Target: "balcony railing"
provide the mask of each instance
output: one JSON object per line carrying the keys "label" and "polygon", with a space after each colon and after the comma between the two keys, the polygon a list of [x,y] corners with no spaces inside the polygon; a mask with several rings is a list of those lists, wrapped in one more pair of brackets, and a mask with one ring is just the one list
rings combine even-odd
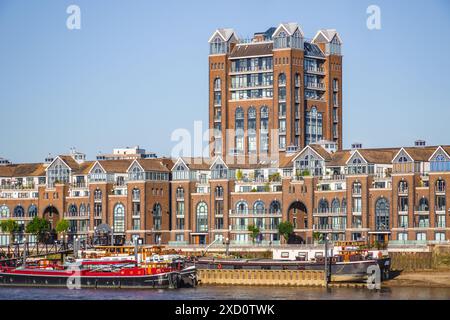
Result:
{"label": "balcony railing", "polygon": [[[429,214],[429,207],[427,206],[417,206],[414,208],[415,214]],[[405,211],[409,211],[407,209],[407,207]],[[400,212],[400,207],[399,210]]]}
{"label": "balcony railing", "polygon": [[345,225],[337,224],[314,224],[313,226],[313,230],[336,230],[343,231],[347,228],[346,227]]}
{"label": "balcony railing", "polygon": [[307,72],[310,73],[324,74],[324,72],[325,72],[323,67],[317,67],[311,66],[307,66],[306,69]]}
{"label": "balcony railing", "polygon": [[71,183],[70,186],[72,188],[78,188],[82,189],[83,188],[87,188],[87,183],[85,182],[74,182],[76,183]]}
{"label": "balcony railing", "polygon": [[317,209],[317,208],[313,210],[313,215],[320,216],[346,216],[347,212],[347,209],[345,208],[340,208],[330,209],[332,208],[326,209]]}
{"label": "balcony railing", "polygon": [[89,174],[88,177],[88,181],[89,183],[104,182],[110,182],[110,183],[114,182],[114,174],[102,173],[96,173],[94,174]]}
{"label": "balcony railing", "polygon": [[322,176],[319,176],[319,180],[324,181],[344,181],[346,180],[346,176],[344,175],[326,175]]}
{"label": "balcony railing", "polygon": [[418,222],[414,222],[414,228],[429,228],[430,226],[430,222],[428,221],[420,221]]}
{"label": "balcony railing", "polygon": [[438,213],[445,213],[446,211],[446,207],[444,206],[436,206],[435,208],[435,212]]}
{"label": "balcony railing", "polygon": [[325,90],[325,87],[323,83],[318,83],[310,82],[306,84],[307,89],[318,90]]}
{"label": "balcony railing", "polygon": [[444,221],[438,221],[435,223],[435,227],[438,228],[446,228],[446,222]]}
{"label": "balcony railing", "polygon": [[29,184],[4,184],[0,185],[0,190],[33,190],[37,189],[37,186],[33,183]]}
{"label": "balcony railing", "polygon": [[431,172],[446,172],[450,171],[450,161],[431,161],[430,164],[430,168]]}
{"label": "balcony railing", "polygon": [[266,209],[262,210],[255,210],[251,209],[247,210],[237,210],[231,209],[233,210],[229,210],[229,214],[230,218],[235,217],[249,217],[247,218],[254,217],[281,217],[283,212],[279,211],[271,211]]}

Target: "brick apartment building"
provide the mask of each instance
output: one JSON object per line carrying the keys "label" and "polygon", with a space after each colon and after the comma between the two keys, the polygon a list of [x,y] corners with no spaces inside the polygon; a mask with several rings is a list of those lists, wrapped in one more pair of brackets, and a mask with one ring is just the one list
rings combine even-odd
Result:
{"label": "brick apartment building", "polygon": [[[209,39],[210,48],[209,63],[209,127],[211,131],[211,156],[220,155],[268,154],[276,151],[298,150],[309,144],[322,140],[334,141],[338,147],[342,148],[342,73],[341,38],[335,30],[319,30],[312,40],[307,40],[298,24],[294,23],[282,23],[277,28],[273,27],[262,33],[255,33],[251,40],[240,40],[233,29],[217,29]],[[228,135],[226,129],[233,129]]]}
{"label": "brick apartment building", "polygon": [[[96,161],[87,161],[84,154],[72,150],[71,154],[48,158],[41,164],[13,164],[0,157],[0,220],[15,219],[22,228],[35,216],[43,217],[55,225],[60,218],[69,219],[71,236],[93,235],[99,226],[111,226],[116,243],[140,238],[145,244],[168,243],[172,245],[203,244],[229,239],[232,244],[252,244],[248,226],[255,225],[261,230],[255,242],[275,245],[281,243],[278,226],[281,221],[291,221],[294,226],[292,241],[311,243],[315,232],[328,233],[332,240],[366,239],[372,241],[450,241],[449,201],[450,191],[450,146],[427,146],[424,141],[418,141],[411,147],[368,149],[356,144],[347,150],[342,148],[342,75],[341,39],[335,30],[320,30],[311,41],[306,41],[298,24],[288,23],[256,34],[251,41],[240,40],[232,29],[219,29],[210,37],[210,81],[209,126],[215,131],[211,138],[213,145],[210,158],[160,158],[139,148],[116,149],[112,154],[98,156]],[[10,236],[0,232],[0,244],[7,244]],[[237,129],[229,137],[226,129]]]}

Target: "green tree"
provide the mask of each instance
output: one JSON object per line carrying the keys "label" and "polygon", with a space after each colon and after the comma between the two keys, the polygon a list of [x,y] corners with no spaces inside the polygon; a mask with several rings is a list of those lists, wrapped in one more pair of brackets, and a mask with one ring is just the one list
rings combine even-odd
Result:
{"label": "green tree", "polygon": [[10,241],[9,242],[11,245],[14,241],[14,232],[17,232],[19,229],[19,225],[16,220],[11,219],[7,219],[9,220],[1,221],[0,223],[0,227],[2,231],[9,234]]}
{"label": "green tree", "polygon": [[313,232],[313,239],[314,241],[319,242],[323,241],[323,234],[322,234],[318,232]]}
{"label": "green tree", "polygon": [[60,219],[56,225],[56,232],[64,235],[68,230],[70,226],[69,221],[64,219]]}
{"label": "green tree", "polygon": [[50,222],[45,219],[38,217],[34,217],[33,220],[28,223],[26,227],[26,232],[29,233],[36,235],[39,242],[43,242],[45,238],[45,233],[50,231]]}
{"label": "green tree", "polygon": [[250,235],[252,239],[253,244],[260,233],[260,229],[256,226],[253,225],[249,225],[248,227],[248,231],[251,232]]}
{"label": "green tree", "polygon": [[286,222],[281,222],[278,226],[278,230],[280,235],[282,235],[285,239],[287,243],[288,241],[290,236],[293,232],[294,231],[294,227],[292,223],[288,221],[284,221]]}

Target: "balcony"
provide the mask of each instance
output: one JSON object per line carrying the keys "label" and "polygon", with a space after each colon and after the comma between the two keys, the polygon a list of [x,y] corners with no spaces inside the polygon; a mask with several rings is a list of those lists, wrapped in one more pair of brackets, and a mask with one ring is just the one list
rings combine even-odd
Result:
{"label": "balcony", "polygon": [[114,174],[100,173],[96,173],[94,174],[89,174],[88,177],[88,181],[89,183],[106,182],[111,183],[115,181],[114,176]]}
{"label": "balcony", "polygon": [[313,216],[344,216],[344,218],[347,214],[347,209],[345,208],[327,209],[317,209],[317,208],[313,210]]}
{"label": "balcony", "polygon": [[281,218],[282,216],[282,212],[280,211],[271,211],[266,209],[262,210],[255,210],[251,209],[247,210],[237,210],[231,209],[233,210],[229,210],[229,217],[232,218],[237,218],[241,217],[245,218],[260,217],[272,217]]}
{"label": "balcony", "polygon": [[406,195],[408,195],[408,191],[409,191],[408,187],[399,187],[398,190],[398,195],[408,196]]}
{"label": "balcony", "polygon": [[435,194],[438,195],[445,195],[446,189],[445,191],[445,186],[437,185],[439,186],[436,186],[435,190]]}
{"label": "balcony", "polygon": [[70,186],[71,188],[76,189],[84,189],[88,187],[86,183],[84,182],[74,182],[76,183],[71,183]]}
{"label": "balcony", "polygon": [[280,112],[279,111],[278,116],[281,120],[282,119],[286,118],[286,112],[284,111]]}
{"label": "balcony", "polygon": [[344,175],[324,175],[319,177],[319,181],[333,181],[344,182],[346,180],[346,176]]}
{"label": "balcony", "polygon": [[217,114],[219,115],[214,115],[214,122],[221,122],[222,116],[221,118],[221,114]]}
{"label": "balcony", "polygon": [[444,206],[436,206],[435,209],[435,213],[438,214],[445,214],[446,210],[446,207]]}
{"label": "balcony", "polygon": [[316,90],[326,91],[325,90],[325,85],[322,83],[318,83],[310,82],[306,84],[307,89]]}
{"label": "balcony", "polygon": [[325,73],[325,71],[323,67],[307,66],[305,69],[305,70],[307,73],[311,73],[315,74],[324,75]]}
{"label": "balcony", "polygon": [[444,221],[436,221],[435,226],[437,228],[446,228],[446,222]]}
{"label": "balcony", "polygon": [[426,221],[424,221],[414,222],[414,228],[429,228],[430,226],[430,224],[428,220]]}
{"label": "balcony", "polygon": [[229,170],[225,169],[223,170],[212,170],[211,173],[211,180],[215,180],[226,179],[230,180],[235,178],[235,171],[233,170]]}
{"label": "balcony", "polygon": [[4,184],[0,185],[0,190],[36,190],[37,188],[37,187],[34,183],[31,183],[27,184]]}
{"label": "balcony", "polygon": [[[429,213],[429,207],[427,206],[416,206],[414,209],[414,213],[418,215],[428,215]],[[409,208],[406,208],[406,214],[408,210],[407,209]],[[400,209],[399,210],[400,212]]]}
{"label": "balcony", "polygon": [[345,225],[339,224],[314,224],[313,226],[313,230],[330,231],[345,231],[346,227]]}
{"label": "balcony", "polygon": [[363,229],[362,223],[352,223],[352,229]]}

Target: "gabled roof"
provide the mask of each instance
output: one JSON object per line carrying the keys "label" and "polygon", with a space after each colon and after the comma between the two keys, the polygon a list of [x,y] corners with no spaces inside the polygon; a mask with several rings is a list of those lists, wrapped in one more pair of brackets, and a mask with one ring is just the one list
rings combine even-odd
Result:
{"label": "gabled roof", "polygon": [[281,23],[276,29],[273,34],[274,35],[275,35],[282,29],[290,36],[292,36],[298,29],[302,37],[304,37],[304,33],[303,32],[297,23],[292,23],[292,22],[290,23]]}
{"label": "gabled roof", "polygon": [[338,33],[335,29],[322,29],[317,32],[312,41],[312,42],[316,42],[316,40],[320,40],[320,36],[322,36],[327,42],[331,42],[333,39],[333,38],[337,37],[338,41],[342,44],[343,43]]}
{"label": "gabled roof", "polygon": [[71,169],[72,173],[73,174],[77,175],[78,174],[88,174],[90,170],[91,166],[96,162],[90,161],[85,161],[81,163],[76,162],[71,156],[64,155],[60,155],[62,156],[57,156],[53,162],[52,163],[57,159],[59,158],[60,159]]}
{"label": "gabled roof", "polygon": [[215,163],[220,163],[224,165],[228,168],[227,164],[225,162],[222,158],[221,156],[216,156],[211,164],[210,169],[211,169],[217,164]]}
{"label": "gabled roof", "polygon": [[431,161],[434,156],[440,151],[442,151],[447,158],[448,159],[450,159],[449,153],[441,146],[438,146],[438,147],[429,158],[428,161]]}
{"label": "gabled roof", "polygon": [[396,158],[398,158],[401,153],[403,152],[410,160],[410,161],[414,161],[414,158],[405,150],[406,149],[402,147],[394,156],[391,161],[392,163],[394,162]]}
{"label": "gabled roof", "polygon": [[217,35],[219,35],[224,42],[227,42],[233,35],[237,38],[235,34],[234,29],[228,28],[220,28],[215,31],[208,41],[208,42],[212,42],[216,36]]}
{"label": "gabled roof", "polygon": [[[293,162],[305,152],[308,150],[310,150],[316,154],[319,157],[325,161],[330,155],[327,151],[319,146],[313,145],[307,145],[299,152],[292,158],[291,162]],[[321,151],[323,150],[324,152]]]}
{"label": "gabled roof", "polygon": [[347,165],[350,161],[352,159],[356,156],[359,156],[363,161],[363,162],[367,164],[368,162],[361,154],[358,150],[354,150],[351,154],[351,155],[347,160],[345,164]]}

